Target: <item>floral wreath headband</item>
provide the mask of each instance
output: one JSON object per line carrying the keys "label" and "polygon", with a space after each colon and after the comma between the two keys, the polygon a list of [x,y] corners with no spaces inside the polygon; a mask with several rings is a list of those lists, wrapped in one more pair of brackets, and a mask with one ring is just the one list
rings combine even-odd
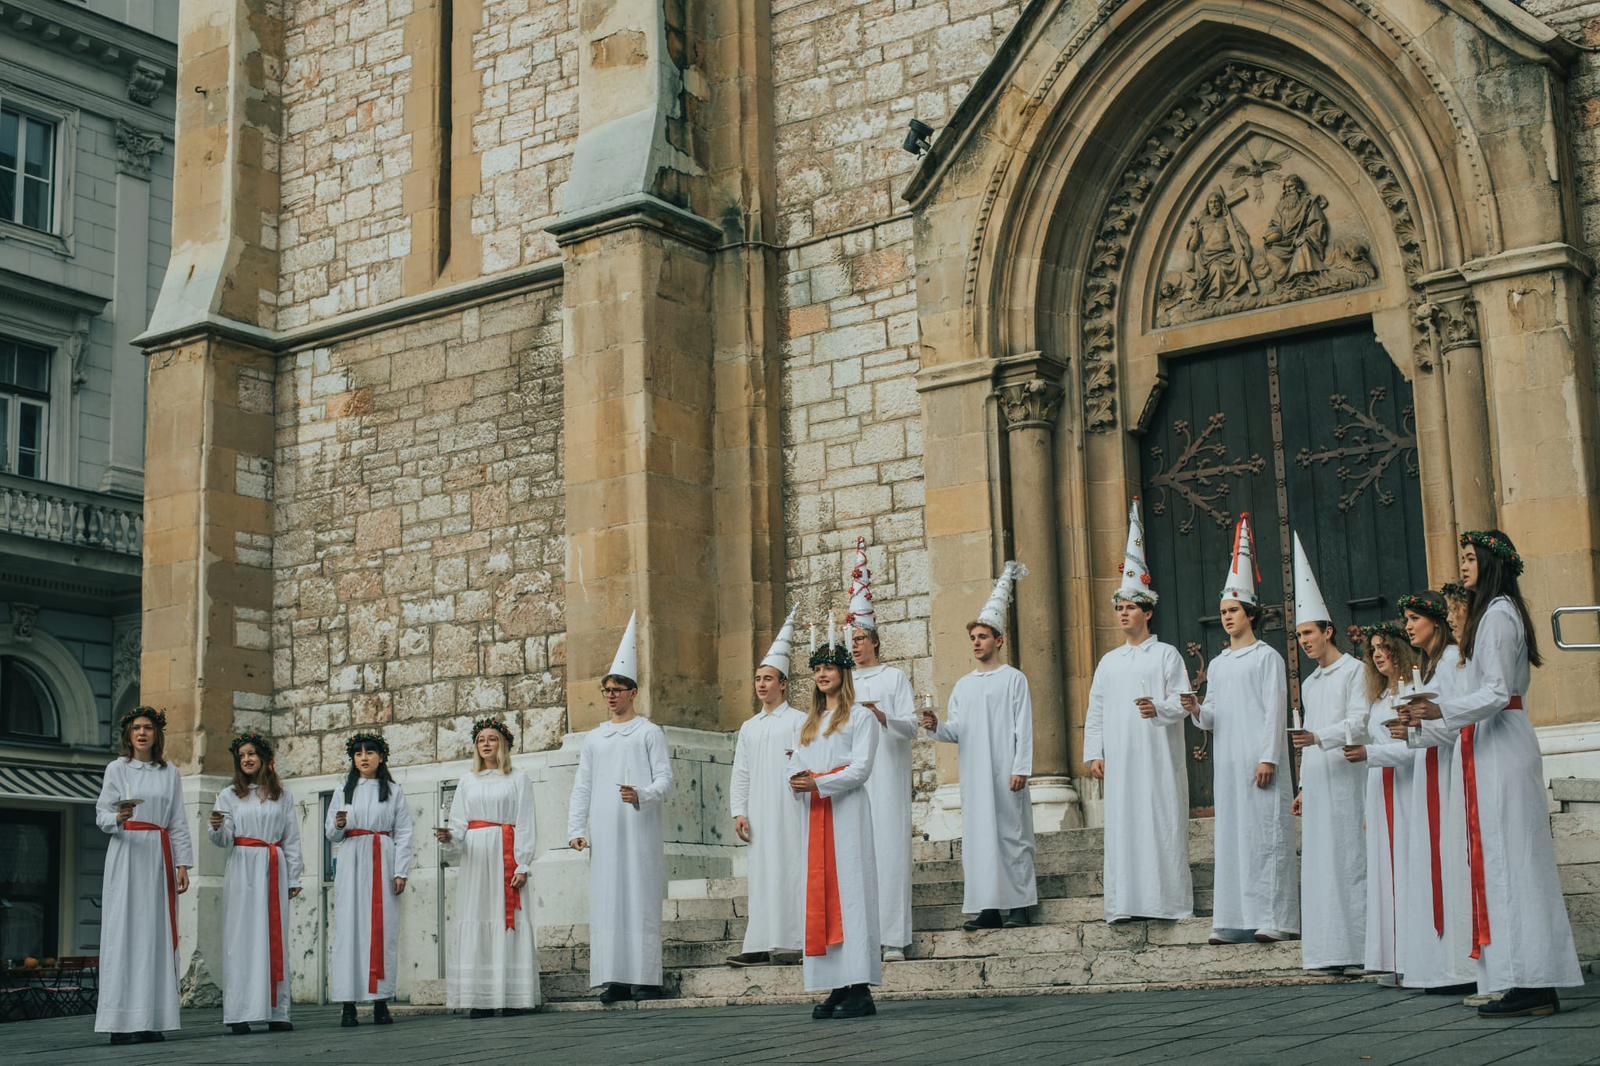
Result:
{"label": "floral wreath headband", "polygon": [[809,659],[809,669],[814,669],[822,665],[831,665],[843,670],[853,670],[855,663],[851,651],[843,644],[836,643],[831,645],[824,643],[813,650]]}
{"label": "floral wreath headband", "polygon": [[1494,554],[1505,562],[1514,577],[1520,577],[1524,570],[1524,562],[1509,539],[1502,534],[1491,531],[1468,531],[1461,534],[1458,544],[1464,548],[1471,545]]}
{"label": "floral wreath headband", "polygon": [[1446,623],[1448,619],[1448,609],[1441,594],[1430,591],[1414,595],[1402,595],[1397,602],[1397,606],[1403,611],[1411,611],[1429,618],[1438,623]]}
{"label": "floral wreath headband", "polygon": [[1470,591],[1463,585],[1453,582],[1447,582],[1441,586],[1439,591],[1447,600],[1452,599],[1465,602],[1470,600]]}
{"label": "floral wreath headband", "polygon": [[1374,637],[1381,636],[1397,641],[1404,642],[1409,641],[1402,623],[1395,621],[1384,621],[1361,628],[1362,639],[1369,644]]}
{"label": "floral wreath headband", "polygon": [[369,747],[375,750],[387,761],[389,754],[389,749],[386,741],[381,734],[373,733],[359,732],[347,739],[346,748],[347,757],[353,758],[360,749]]}
{"label": "floral wreath headband", "polygon": [[123,715],[119,722],[119,729],[126,729],[136,719],[141,717],[150,719],[159,731],[164,731],[167,724],[167,719],[164,712],[156,708],[145,706],[139,706]]}
{"label": "floral wreath headband", "polygon": [[503,719],[491,716],[475,721],[472,728],[472,736],[474,744],[478,735],[486,729],[494,729],[503,737],[508,746],[514,744],[514,734]]}
{"label": "floral wreath headband", "polygon": [[241,747],[247,744],[254,746],[258,755],[264,759],[271,759],[274,749],[271,741],[256,731],[237,735],[229,746],[230,754],[237,758]]}

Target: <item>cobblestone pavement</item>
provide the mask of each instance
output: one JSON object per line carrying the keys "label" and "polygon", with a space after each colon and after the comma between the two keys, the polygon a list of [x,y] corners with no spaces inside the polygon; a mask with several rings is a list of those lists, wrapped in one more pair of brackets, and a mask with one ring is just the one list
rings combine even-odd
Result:
{"label": "cobblestone pavement", "polygon": [[1364,983],[1254,989],[1098,994],[886,1003],[873,1020],[813,1022],[805,1008],[786,1006],[669,1010],[568,1011],[474,1022],[446,1013],[399,1015],[394,1027],[341,1030],[336,1008],[297,1008],[295,1033],[224,1036],[216,1010],[185,1012],[185,1029],[162,1044],[112,1048],[93,1032],[88,1016],[0,1026],[0,1054],[14,1066],[49,1063],[218,1064],[312,1061],[397,1066],[468,1063],[686,1063],[799,1061],[830,1062],[1225,1063],[1231,1066],[1262,1064],[1443,1062],[1455,1066],[1498,1063],[1600,1064],[1600,978],[1591,978],[1588,987],[1563,995],[1564,1012],[1554,1018],[1501,1022],[1482,1021],[1452,998],[1400,993]]}

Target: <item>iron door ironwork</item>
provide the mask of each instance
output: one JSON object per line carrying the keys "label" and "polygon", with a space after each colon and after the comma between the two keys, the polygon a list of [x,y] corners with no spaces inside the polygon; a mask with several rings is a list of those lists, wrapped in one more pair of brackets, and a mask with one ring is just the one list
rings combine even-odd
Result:
{"label": "iron door ironwork", "polygon": [[[1297,699],[1302,660],[1292,638],[1292,530],[1300,533],[1346,649],[1345,629],[1394,616],[1396,597],[1427,584],[1412,391],[1365,323],[1173,360],[1166,366],[1166,386],[1142,431],[1140,451],[1147,548],[1154,586],[1162,596],[1154,625],[1161,638],[1179,647],[1197,683],[1203,683],[1205,664],[1226,644],[1216,605],[1238,515],[1250,512],[1260,571],[1257,594],[1267,611],[1257,632],[1280,648],[1289,664],[1291,699]],[[1207,735],[1188,722],[1191,806],[1201,810],[1213,804]]]}

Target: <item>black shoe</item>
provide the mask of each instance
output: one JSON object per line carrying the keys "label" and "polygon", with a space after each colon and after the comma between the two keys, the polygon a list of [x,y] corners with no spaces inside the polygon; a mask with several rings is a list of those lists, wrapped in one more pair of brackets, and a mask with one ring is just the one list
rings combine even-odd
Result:
{"label": "black shoe", "polygon": [[1017,928],[1031,926],[1031,922],[1026,908],[1012,908],[1006,916],[1002,925],[1006,928]]}
{"label": "black shoe", "polygon": [[109,1043],[112,1045],[125,1045],[134,1043],[137,1039],[137,1034],[130,1032],[111,1033]]}
{"label": "black shoe", "polygon": [[636,1001],[663,999],[663,989],[659,986],[635,985],[632,989],[632,999]]}
{"label": "black shoe", "polygon": [[519,1016],[527,1012],[521,1008],[502,1008],[498,1011],[501,1017],[510,1017]]}
{"label": "black shoe", "polygon": [[494,1009],[470,1009],[468,1015],[469,1019],[476,1020],[494,1016]]}
{"label": "black shoe", "polygon": [[1424,989],[1424,993],[1430,995],[1465,996],[1477,992],[1477,983],[1465,983],[1428,987]]}
{"label": "black shoe", "polygon": [[393,1024],[393,1019],[389,1011],[387,1001],[381,1000],[373,1002],[373,1024],[386,1025]]}
{"label": "black shoe", "polygon": [[136,1034],[138,1042],[164,1042],[165,1038],[163,1033],[156,1031],[142,1031]]}
{"label": "black shoe", "polygon": [[633,989],[627,984],[614,982],[608,984],[598,997],[599,1002],[603,1005],[611,1005],[618,1002],[631,1000],[633,996]]}
{"label": "black shoe", "polygon": [[852,987],[846,997],[834,1012],[833,1017],[840,1019],[867,1017],[876,1015],[876,1007],[868,985],[861,984]]}
{"label": "black shoe", "polygon": [[729,965],[736,967],[744,967],[767,964],[771,959],[770,952],[743,952],[729,957],[726,960]]}
{"label": "black shoe", "polygon": [[229,1027],[232,1035],[247,1035],[251,1033],[251,1028],[249,1024],[240,1022],[241,1023],[230,1023]]}
{"label": "black shoe", "polygon": [[851,990],[850,985],[833,990],[823,1002],[814,1006],[812,1013],[813,1019],[829,1019],[834,1017],[837,1009],[849,994]]}
{"label": "black shoe", "polygon": [[269,1021],[268,1026],[269,1031],[282,1032],[293,1031],[294,1027],[292,1023],[287,1021]]}
{"label": "black shoe", "polygon": [[1558,994],[1554,988],[1511,988],[1500,1001],[1484,1004],[1478,1008],[1479,1017],[1492,1018],[1541,1017],[1557,1014],[1560,1010]]}
{"label": "black shoe", "polygon": [[977,931],[1002,928],[1003,923],[998,909],[984,909],[976,918],[963,923],[962,928],[966,931]]}

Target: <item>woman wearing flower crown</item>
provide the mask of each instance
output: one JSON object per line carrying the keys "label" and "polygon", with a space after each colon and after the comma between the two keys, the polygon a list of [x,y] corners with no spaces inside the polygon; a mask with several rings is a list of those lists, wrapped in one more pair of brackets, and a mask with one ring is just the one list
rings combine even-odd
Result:
{"label": "woman wearing flower crown", "polygon": [[183,807],[180,772],[164,760],[165,714],[153,708],[139,707],[121,718],[119,757],[107,765],[96,807],[96,824],[110,836],[103,874],[98,998],[95,1031],[110,1034],[111,1044],[163,1041],[162,1030],[179,1030],[176,896],[188,890],[194,852]]}
{"label": "woman wearing flower crown", "polygon": [[513,769],[510,756],[515,734],[500,718],[486,718],[473,724],[474,770],[459,781],[450,810],[448,828],[436,829],[436,837],[450,853],[460,856],[460,871],[454,888],[447,958],[447,1005],[453,1009],[467,1009],[472,1019],[488,1017],[498,1010],[507,1015],[538,1007],[540,1001],[535,918],[529,880],[536,853],[534,789],[526,774]]}
{"label": "woman wearing flower crown", "polygon": [[1470,954],[1477,962],[1478,989],[1481,994],[1505,993],[1500,1000],[1479,1005],[1480,1016],[1515,1017],[1550,1015],[1560,1010],[1557,988],[1583,985],[1555,860],[1542,759],[1536,733],[1524,706],[1531,668],[1542,664],[1534,625],[1518,584],[1524,565],[1509,537],[1498,530],[1462,533],[1460,580],[1471,596],[1461,644],[1470,679],[1462,692],[1416,705],[1416,716],[1460,730],[1461,796],[1458,802],[1465,817],[1471,918]]}
{"label": "woman wearing flower crown", "polygon": [[356,1002],[372,1002],[374,1024],[391,1024],[387,1003],[395,991],[400,910],[398,897],[405,889],[412,852],[413,819],[402,789],[391,776],[387,764],[388,746],[381,734],[362,732],[351,737],[345,745],[352,764],[344,784],[327,813],[324,836],[337,846],[333,943],[330,982],[332,999],[343,1004],[341,1026],[357,1026]]}
{"label": "woman wearing flower crown", "polygon": [[219,793],[208,823],[211,843],[228,849],[223,886],[224,911],[223,1020],[235,1036],[251,1033],[251,1023],[265,1022],[270,1031],[290,1031],[289,901],[300,895],[303,869],[299,820],[293,797],[278,780],[271,741],[256,732],[237,736],[230,745],[235,769],[233,784]]}

